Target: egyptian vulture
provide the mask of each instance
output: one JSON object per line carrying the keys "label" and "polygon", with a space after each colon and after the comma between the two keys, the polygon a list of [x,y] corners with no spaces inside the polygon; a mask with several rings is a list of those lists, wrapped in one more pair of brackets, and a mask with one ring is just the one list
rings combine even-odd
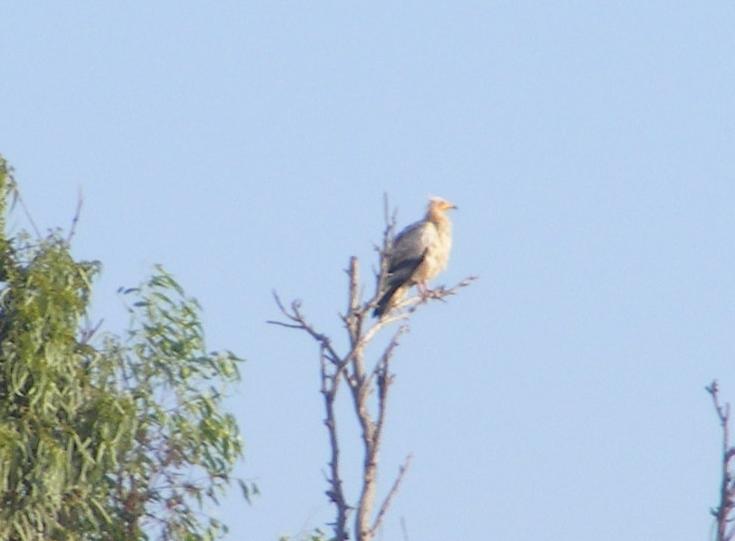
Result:
{"label": "egyptian vulture", "polygon": [[433,197],[429,202],[425,218],[407,227],[397,235],[387,256],[387,273],[379,300],[373,313],[375,317],[380,317],[393,308],[413,285],[417,286],[422,297],[429,293],[427,282],[446,268],[452,243],[451,233],[452,225],[445,211],[458,208],[453,204],[441,198]]}

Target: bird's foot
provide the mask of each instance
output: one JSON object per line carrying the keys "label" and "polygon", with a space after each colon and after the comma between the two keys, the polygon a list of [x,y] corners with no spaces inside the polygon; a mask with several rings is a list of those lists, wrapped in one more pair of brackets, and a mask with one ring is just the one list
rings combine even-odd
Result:
{"label": "bird's foot", "polygon": [[422,301],[426,301],[429,297],[430,291],[426,283],[420,281],[417,285],[418,292],[420,297]]}
{"label": "bird's foot", "polygon": [[430,299],[439,297],[438,292],[439,291],[430,289],[426,284],[419,286],[418,291],[419,289],[419,295],[422,301],[425,302]]}

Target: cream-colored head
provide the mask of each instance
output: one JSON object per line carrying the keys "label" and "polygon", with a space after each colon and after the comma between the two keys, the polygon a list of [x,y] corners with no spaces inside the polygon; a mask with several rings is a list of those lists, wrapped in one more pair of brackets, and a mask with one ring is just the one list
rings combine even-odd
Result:
{"label": "cream-colored head", "polygon": [[429,199],[428,209],[430,213],[437,212],[443,213],[448,210],[453,209],[457,209],[457,206],[449,201],[440,197],[435,196]]}
{"label": "cream-colored head", "polygon": [[436,224],[445,224],[446,227],[449,227],[449,220],[445,213],[449,210],[458,208],[454,204],[440,197],[431,197],[427,209],[426,219]]}

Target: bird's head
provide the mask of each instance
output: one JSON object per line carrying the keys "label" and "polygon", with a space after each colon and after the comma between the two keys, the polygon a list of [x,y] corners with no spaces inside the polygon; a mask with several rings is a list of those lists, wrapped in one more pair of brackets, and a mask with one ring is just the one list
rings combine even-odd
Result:
{"label": "bird's head", "polygon": [[430,197],[428,208],[430,212],[438,212],[442,213],[448,210],[453,209],[457,209],[457,206],[449,201],[440,197]]}
{"label": "bird's head", "polygon": [[458,208],[454,204],[440,197],[431,197],[429,201],[427,212],[426,219],[435,223],[448,223],[448,219],[445,213],[449,210]]}

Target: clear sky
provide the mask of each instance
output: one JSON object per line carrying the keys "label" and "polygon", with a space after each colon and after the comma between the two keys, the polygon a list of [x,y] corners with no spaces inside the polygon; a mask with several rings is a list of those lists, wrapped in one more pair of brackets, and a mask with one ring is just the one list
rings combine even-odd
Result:
{"label": "clear sky", "polygon": [[258,482],[263,494],[249,507],[234,492],[219,512],[232,528],[230,539],[264,541],[305,532],[331,519],[323,475],[326,452],[315,345],[304,336],[263,323],[277,315],[269,291],[303,299],[305,311],[322,330],[339,336],[348,256],[358,255],[367,272],[382,231],[382,193],[398,206],[401,225],[419,218],[431,193],[456,201],[454,253],[443,284],[477,273],[479,282],[446,305],[433,304],[418,314],[395,359],[396,381],[382,460],[385,485],[408,452],[415,460],[379,539],[401,540],[401,516],[411,541],[478,539],[636,541],[709,539],[709,508],[717,503],[720,432],[703,385],[720,377],[723,397],[735,400],[735,3],[673,1],[644,2],[226,2],[2,2],[0,151],[14,164],[27,204],[41,227],[69,226],[80,188],[85,202],[74,248],[76,256],[104,261],[93,309],[109,331],[120,331],[126,321],[115,288],[140,282],[159,261],[202,303],[210,348],[230,348],[247,358],[243,382],[230,402],[243,428],[247,454],[238,474]]}

